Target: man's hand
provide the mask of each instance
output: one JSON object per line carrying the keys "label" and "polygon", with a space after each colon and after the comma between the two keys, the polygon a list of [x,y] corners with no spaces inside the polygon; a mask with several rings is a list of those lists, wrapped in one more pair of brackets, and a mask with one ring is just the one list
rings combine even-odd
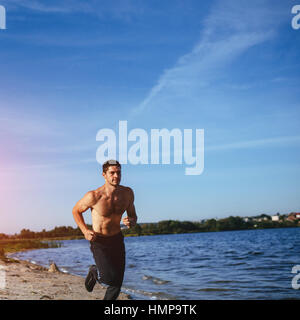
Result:
{"label": "man's hand", "polygon": [[93,240],[95,237],[95,232],[91,230],[87,229],[84,233],[84,235],[85,239],[89,241],[93,241]]}
{"label": "man's hand", "polygon": [[122,219],[122,220],[125,226],[127,226],[129,228],[134,227],[136,224],[136,219],[134,218],[128,217],[128,216]]}

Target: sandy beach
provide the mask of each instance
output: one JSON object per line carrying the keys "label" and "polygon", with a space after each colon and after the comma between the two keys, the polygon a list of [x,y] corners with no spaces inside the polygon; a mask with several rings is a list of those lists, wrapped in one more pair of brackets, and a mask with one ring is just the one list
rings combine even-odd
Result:
{"label": "sandy beach", "polygon": [[[102,286],[97,283],[94,288],[93,292],[89,293],[85,288],[84,283],[84,278],[79,276],[67,274],[62,272],[49,272],[47,268],[25,261],[10,261],[6,262],[0,259],[0,300],[102,300],[105,293],[106,287]],[[117,300],[130,300],[130,295],[121,292]]]}

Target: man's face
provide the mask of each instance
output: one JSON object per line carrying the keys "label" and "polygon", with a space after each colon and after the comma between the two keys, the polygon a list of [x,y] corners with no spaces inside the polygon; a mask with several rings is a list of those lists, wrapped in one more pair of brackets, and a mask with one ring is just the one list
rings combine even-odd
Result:
{"label": "man's face", "polygon": [[104,172],[103,175],[106,181],[110,184],[114,186],[116,186],[120,184],[121,178],[121,169],[117,166],[109,166],[105,174]]}

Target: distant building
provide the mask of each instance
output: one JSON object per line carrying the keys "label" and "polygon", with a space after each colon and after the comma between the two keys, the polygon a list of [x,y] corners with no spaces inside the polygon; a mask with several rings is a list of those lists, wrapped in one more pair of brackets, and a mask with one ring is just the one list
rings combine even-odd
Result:
{"label": "distant building", "polygon": [[259,217],[261,218],[257,218],[256,221],[260,222],[264,221],[268,221],[269,219],[266,217]]}
{"label": "distant building", "polygon": [[278,213],[275,215],[271,216],[273,222],[274,221],[279,221],[280,217],[280,214]]}
{"label": "distant building", "polygon": [[299,222],[300,218],[300,213],[290,213],[287,218],[288,221],[294,221],[298,220]]}
{"label": "distant building", "polygon": [[265,214],[262,214],[258,216],[249,217],[251,218],[248,217],[248,219],[252,219],[250,220],[260,222],[264,221],[268,221],[272,219],[271,218],[270,216]]}

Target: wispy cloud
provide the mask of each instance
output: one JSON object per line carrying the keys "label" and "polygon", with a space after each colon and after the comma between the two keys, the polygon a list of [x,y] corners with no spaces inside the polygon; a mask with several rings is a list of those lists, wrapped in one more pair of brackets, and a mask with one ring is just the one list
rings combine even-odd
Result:
{"label": "wispy cloud", "polygon": [[77,153],[95,152],[97,146],[96,142],[93,144],[89,141],[85,142],[81,142],[81,144],[77,143],[78,144],[68,145],[66,144],[62,146],[34,146],[30,148],[28,148],[25,150],[31,153],[48,154],[68,155],[79,154]]}
{"label": "wispy cloud", "polygon": [[15,112],[6,112],[6,115],[0,117],[0,132],[2,135],[6,134],[21,137],[25,140],[28,138],[37,137],[61,137],[65,135],[63,128],[52,121],[48,118],[46,123],[45,119],[35,115],[25,116],[23,114]]}
{"label": "wispy cloud", "polygon": [[143,101],[136,107],[132,109],[132,114],[137,115],[143,112],[155,98],[159,98],[159,96],[178,95],[185,94],[187,88],[202,88],[211,84],[218,76],[223,68],[242,53],[256,45],[260,44],[268,40],[274,36],[277,24],[281,22],[279,11],[273,7],[270,1],[261,2],[255,0],[251,2],[243,0],[239,1],[227,0],[217,2],[212,8],[211,12],[205,20],[203,24],[203,30],[199,41],[191,52],[179,58],[176,64],[169,69],[163,71],[157,82],[150,91]]}
{"label": "wispy cloud", "polygon": [[[28,44],[40,46],[63,47],[68,48],[72,47],[76,48],[81,47],[96,47],[113,48],[114,46],[135,45],[138,43],[143,43],[149,45],[154,45],[158,46],[162,44],[173,43],[177,40],[171,37],[151,38],[145,39],[144,36],[135,34],[123,36],[121,34],[113,35],[103,35],[103,33],[95,31],[88,36],[79,32],[69,34],[71,33],[60,30],[57,32],[53,32],[46,37],[44,32],[36,32],[33,34],[29,33],[15,34],[3,34],[1,39],[7,39]],[[110,57],[120,60],[127,61],[135,61],[137,57],[133,54],[127,55],[116,52],[112,53],[109,53]],[[80,59],[84,61],[89,59],[85,57],[77,57],[77,61]],[[102,53],[103,57],[106,53]]]}
{"label": "wispy cloud", "polygon": [[[204,152],[221,151],[225,151],[243,149],[253,149],[263,147],[285,147],[293,145],[299,145],[300,141],[300,136],[288,136],[284,137],[277,137],[260,139],[243,141],[225,144],[205,146]],[[49,169],[53,168],[68,167],[80,165],[85,164],[93,164],[97,163],[96,157],[88,157],[82,156],[81,158],[70,160],[65,160],[46,163],[39,163],[27,165],[23,164],[15,165],[11,165],[1,166],[0,172],[15,172],[26,170]],[[69,148],[67,147],[68,152],[73,151],[86,151],[86,149],[92,149],[92,146],[70,146]],[[51,150],[45,150],[43,151],[52,153],[53,152],[64,153],[67,151],[58,148]],[[176,147],[171,154],[178,151]],[[163,153],[158,156],[163,156],[165,152],[161,152]],[[194,148],[190,151],[195,152]],[[96,148],[93,149],[96,151]]]}
{"label": "wispy cloud", "polygon": [[226,144],[210,146],[205,147],[205,151],[221,151],[237,149],[245,149],[262,147],[271,146],[289,146],[292,144],[298,144],[300,141],[300,136],[288,136],[286,137],[282,137],[268,138],[253,140],[243,141]]}
{"label": "wispy cloud", "polygon": [[2,3],[12,10],[27,9],[40,13],[52,13],[63,14],[84,13],[99,17],[100,18],[107,18],[108,16],[113,19],[130,20],[132,16],[140,15],[145,10],[141,2],[133,2],[129,0],[118,0],[110,1],[100,0],[102,1],[94,0],[66,0],[62,1],[58,0],[47,1],[39,0],[3,0]]}
{"label": "wispy cloud", "polygon": [[1,164],[0,173],[1,174],[11,173],[16,172],[21,172],[33,170],[34,171],[44,169],[70,168],[74,166],[80,166],[84,164],[93,164],[97,163],[96,158],[84,158],[83,156],[83,158],[75,160],[62,161],[48,162],[44,162],[29,164],[21,164],[23,163],[17,164]]}

